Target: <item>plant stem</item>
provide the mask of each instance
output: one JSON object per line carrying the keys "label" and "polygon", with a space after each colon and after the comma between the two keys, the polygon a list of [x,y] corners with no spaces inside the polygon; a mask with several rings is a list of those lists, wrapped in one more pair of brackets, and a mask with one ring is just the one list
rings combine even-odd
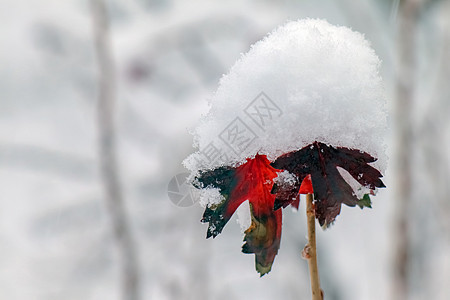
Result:
{"label": "plant stem", "polygon": [[307,259],[310,273],[310,277],[312,294],[312,300],[322,300],[323,298],[322,292],[320,288],[320,283],[318,270],[317,257],[316,247],[315,224],[315,214],[313,204],[313,194],[306,194],[306,213],[307,217],[308,237],[308,243],[305,247],[304,251],[304,255]]}

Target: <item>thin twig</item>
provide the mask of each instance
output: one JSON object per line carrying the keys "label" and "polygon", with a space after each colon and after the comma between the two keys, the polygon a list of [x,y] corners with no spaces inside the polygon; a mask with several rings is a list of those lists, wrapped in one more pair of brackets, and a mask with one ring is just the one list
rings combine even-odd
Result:
{"label": "thin twig", "polygon": [[414,149],[413,144],[413,137],[412,108],[414,103],[416,76],[416,44],[418,20],[420,10],[421,0],[405,0],[400,2],[398,32],[398,53],[399,67],[396,90],[395,121],[396,119],[396,150],[395,154],[396,172],[396,218],[394,228],[394,238],[393,249],[395,257],[393,265],[394,273],[392,299],[400,300],[408,298],[408,268],[411,253],[409,247],[410,240],[409,235],[409,224],[408,219],[411,213],[408,209],[412,200],[412,157]]}
{"label": "thin twig", "polygon": [[307,217],[308,237],[308,243],[305,247],[303,251],[303,256],[307,259],[310,273],[310,277],[312,294],[312,300],[323,300],[323,292],[321,291],[320,284],[318,269],[317,258],[316,243],[315,226],[315,215],[313,203],[313,194],[306,194],[306,213]]}
{"label": "thin twig", "polygon": [[98,109],[99,151],[101,172],[106,201],[106,206],[111,219],[111,223],[113,228],[113,236],[118,249],[120,264],[122,295],[122,300],[139,300],[139,284],[140,280],[137,259],[137,255],[129,224],[129,220],[125,208],[118,172],[116,153],[115,132],[114,124],[115,92],[115,81],[113,61],[110,46],[108,24],[106,8],[103,0],[91,0],[92,12],[95,36],[95,47],[97,56],[99,72]]}

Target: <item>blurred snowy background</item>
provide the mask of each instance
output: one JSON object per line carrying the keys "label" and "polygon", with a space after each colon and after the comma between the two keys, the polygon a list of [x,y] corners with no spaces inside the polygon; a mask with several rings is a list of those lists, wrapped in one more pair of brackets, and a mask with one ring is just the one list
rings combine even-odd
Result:
{"label": "blurred snowy background", "polygon": [[[271,0],[245,1],[107,0],[106,4],[110,26],[111,51],[116,77],[116,137],[118,170],[129,234],[135,245],[127,254],[113,233],[112,220],[101,180],[97,100],[99,70],[96,56],[92,8],[89,1],[65,0],[0,0],[0,299],[139,299],[185,299],[310,299],[307,264],[299,255],[306,241],[303,202],[298,213],[285,210],[282,244],[271,273],[260,279],[254,268],[254,256],[241,254],[242,233],[234,218],[215,241],[205,239],[206,225],[199,223],[203,210],[198,204],[187,208],[176,207],[167,197],[167,185],[174,175],[185,172],[180,162],[194,150],[189,130],[207,109],[207,100],[214,91],[220,78],[250,46],[278,25],[304,17],[324,18],[333,24],[345,25],[365,34],[383,62],[382,71],[391,108],[390,165],[384,180],[388,188],[380,191],[371,210],[344,207],[334,226],[318,233],[319,265],[325,299],[450,299],[450,11],[450,1],[439,0],[283,1]],[[130,254],[136,262],[137,278],[132,278],[136,294],[122,296],[123,262]]]}

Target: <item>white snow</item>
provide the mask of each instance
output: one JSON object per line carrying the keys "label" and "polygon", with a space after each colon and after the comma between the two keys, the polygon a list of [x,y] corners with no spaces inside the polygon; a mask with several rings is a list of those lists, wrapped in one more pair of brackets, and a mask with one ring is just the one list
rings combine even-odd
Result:
{"label": "white snow", "polygon": [[287,185],[292,186],[298,181],[297,177],[293,174],[285,170],[286,171],[279,172],[277,177],[273,179],[274,183],[279,183],[285,186]]}
{"label": "white snow", "polygon": [[246,158],[253,157],[256,153],[265,154],[271,161],[282,154],[299,149],[317,140],[331,145],[358,149],[369,153],[379,160],[373,165],[384,173],[386,166],[385,144],[384,139],[387,127],[386,99],[381,79],[379,75],[380,60],[363,35],[344,26],[334,26],[323,20],[313,19],[305,19],[288,23],[276,29],[262,40],[253,45],[250,50],[237,61],[228,74],[223,76],[217,91],[210,101],[210,110],[202,119],[194,131],[194,144],[199,150],[184,161],[184,165],[194,173],[202,169],[211,169],[222,165],[233,166],[244,162]]}
{"label": "white snow", "polygon": [[203,188],[199,190],[199,204],[203,207],[205,207],[220,204],[224,199],[224,197],[220,194],[220,190],[217,188],[206,187],[208,188]]}

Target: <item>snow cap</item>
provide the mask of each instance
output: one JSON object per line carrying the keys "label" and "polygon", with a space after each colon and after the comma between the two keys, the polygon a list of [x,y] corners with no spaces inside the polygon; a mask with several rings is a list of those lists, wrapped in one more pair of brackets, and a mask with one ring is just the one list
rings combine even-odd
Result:
{"label": "snow cap", "polygon": [[218,89],[210,102],[210,109],[193,132],[195,145],[199,150],[187,158],[183,163],[192,173],[221,166],[235,166],[241,164],[258,153],[265,155],[272,161],[282,154],[302,148],[316,141],[322,142],[336,147],[347,147],[367,152],[379,160],[372,165],[384,173],[386,166],[385,143],[387,115],[386,110],[386,100],[379,72],[380,60],[363,35],[344,26],[334,26],[323,20],[313,19],[305,19],[284,24],[252,46],[250,50],[237,61],[228,74],[223,76]]}

